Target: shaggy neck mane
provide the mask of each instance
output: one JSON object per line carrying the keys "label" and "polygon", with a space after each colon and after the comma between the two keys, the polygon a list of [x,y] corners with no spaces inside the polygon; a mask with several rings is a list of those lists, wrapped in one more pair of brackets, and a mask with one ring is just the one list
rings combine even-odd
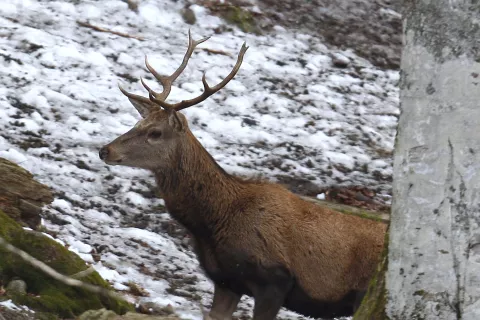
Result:
{"label": "shaggy neck mane", "polygon": [[224,220],[225,215],[236,201],[240,192],[245,188],[245,182],[240,179],[229,174],[221,168],[189,130],[187,134],[188,143],[183,144],[170,161],[171,165],[168,169],[155,172],[156,181],[166,205],[168,212],[194,234],[211,235],[216,231],[211,229],[220,221]]}

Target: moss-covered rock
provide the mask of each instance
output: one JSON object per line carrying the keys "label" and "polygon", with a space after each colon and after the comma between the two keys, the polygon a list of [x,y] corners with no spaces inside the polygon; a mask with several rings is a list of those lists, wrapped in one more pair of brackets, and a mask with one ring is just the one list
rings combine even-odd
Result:
{"label": "moss-covered rock", "polygon": [[211,13],[217,15],[225,20],[228,24],[232,24],[238,26],[242,31],[250,33],[261,34],[262,28],[258,18],[258,14],[254,12],[250,6],[246,3],[242,3],[237,1],[224,1],[226,2],[218,1],[198,1],[198,3],[210,9]]}
{"label": "moss-covered rock", "polygon": [[0,209],[22,225],[27,226],[33,229],[37,228],[41,219],[40,215],[42,206],[53,202],[53,196],[49,187],[34,180],[31,173],[14,163],[0,157]]}
{"label": "moss-covered rock", "polygon": [[374,276],[370,282],[368,290],[359,308],[354,315],[353,320],[387,320],[388,318],[385,312],[386,298],[385,275],[388,265],[388,245],[389,233],[387,230],[385,237],[385,244],[381,259],[377,268],[377,270]]}
{"label": "moss-covered rock", "polygon": [[89,310],[81,314],[78,318],[78,320],[112,320],[116,318],[117,314],[110,310],[107,310],[103,308],[104,309],[96,310]]}
{"label": "moss-covered rock", "polygon": [[175,315],[162,316],[141,314],[137,313],[129,312],[124,315],[120,316],[108,310],[104,309],[98,310],[91,310],[87,311],[80,316],[77,320],[178,320],[182,319]]}
{"label": "moss-covered rock", "polygon": [[242,31],[251,33],[260,34],[260,30],[256,24],[255,20],[251,12],[241,7],[231,5],[226,7],[222,14],[222,15],[227,22],[237,25]]}
{"label": "moss-covered rock", "polygon": [[6,292],[10,293],[12,292],[18,294],[26,294],[27,292],[27,287],[26,282],[20,279],[16,279],[9,282],[6,287]]}
{"label": "moss-covered rock", "polygon": [[[35,310],[64,318],[71,318],[79,315],[89,309],[107,308],[121,315],[134,307],[123,301],[90,292],[81,288],[69,286],[55,280],[29,264],[16,255],[7,251],[0,246],[0,284],[4,285],[15,278],[19,278],[26,282],[28,290],[28,295],[11,293],[7,294],[8,298],[13,300],[16,304],[25,305]],[[50,238],[38,232],[25,230],[15,221],[0,210],[0,235],[8,242],[65,275],[73,275],[88,268],[86,263],[78,256]],[[96,271],[81,279],[85,282],[106,288],[110,288],[109,284],[101,278]]]}

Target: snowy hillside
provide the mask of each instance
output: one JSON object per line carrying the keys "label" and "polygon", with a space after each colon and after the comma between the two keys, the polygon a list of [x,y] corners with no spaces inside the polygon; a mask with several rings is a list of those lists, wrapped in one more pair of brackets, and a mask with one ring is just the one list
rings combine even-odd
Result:
{"label": "snowy hillside", "polygon": [[[171,73],[179,65],[187,47],[187,32],[189,27],[195,40],[210,35],[210,40],[199,46],[184,73],[175,83],[169,101],[174,102],[197,95],[202,91],[201,75],[207,69],[207,80],[212,86],[228,74],[244,40],[249,47],[239,73],[224,89],[201,104],[185,111],[193,132],[222,167],[230,172],[243,175],[258,175],[274,180],[287,176],[321,186],[363,184],[389,196],[392,170],[391,158],[398,115],[398,72],[381,70],[349,51],[339,51],[322,43],[322,39],[277,27],[274,34],[260,36],[244,33],[235,27],[233,32],[216,33],[225,22],[199,6],[192,6],[198,21],[194,26],[184,23],[180,14],[184,1],[141,1],[138,12],[130,11],[124,1],[72,1],[4,0],[0,6],[0,156],[16,162],[33,173],[38,180],[54,188],[57,200],[46,211],[45,224],[98,270],[120,290],[127,289],[126,283],[133,281],[150,294],[142,299],[163,305],[172,304],[179,314],[194,319],[200,318],[199,303],[210,304],[212,285],[202,274],[182,232],[171,222],[162,205],[162,199],[155,198],[153,177],[146,171],[105,165],[98,157],[99,148],[132,127],[141,118],[116,85],[120,83],[131,92],[146,95],[138,77],[143,76],[154,89],[160,88],[144,67],[144,55],[160,73]],[[77,20],[144,38],[145,41],[99,32],[80,26]],[[348,68],[336,68],[331,57],[347,60]],[[233,56],[210,53],[201,47],[227,52]],[[282,318],[293,318],[294,313],[282,312]],[[252,304],[250,299],[244,298],[242,308]]]}

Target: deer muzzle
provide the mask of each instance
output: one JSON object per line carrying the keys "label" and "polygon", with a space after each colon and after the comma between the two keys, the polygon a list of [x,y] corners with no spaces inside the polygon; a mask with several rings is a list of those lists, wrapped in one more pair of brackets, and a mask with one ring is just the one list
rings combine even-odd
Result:
{"label": "deer muzzle", "polygon": [[107,145],[107,146],[102,147],[99,151],[99,158],[108,164],[117,164],[122,162],[122,158],[117,155],[116,154],[116,153],[112,151],[111,147]]}
{"label": "deer muzzle", "polygon": [[108,156],[109,155],[109,151],[108,147],[105,146],[101,148],[99,152],[99,156],[101,160],[105,160]]}

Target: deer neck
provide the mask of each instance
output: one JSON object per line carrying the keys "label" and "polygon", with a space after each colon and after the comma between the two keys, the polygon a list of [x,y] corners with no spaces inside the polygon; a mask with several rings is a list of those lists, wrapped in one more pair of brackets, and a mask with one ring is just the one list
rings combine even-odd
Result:
{"label": "deer neck", "polygon": [[174,164],[170,170],[155,172],[156,181],[169,213],[192,233],[205,235],[214,233],[215,221],[221,220],[226,213],[228,208],[237,199],[240,192],[244,187],[239,179],[230,175],[222,169],[194,136],[189,132],[189,143],[181,147],[175,157]]}

